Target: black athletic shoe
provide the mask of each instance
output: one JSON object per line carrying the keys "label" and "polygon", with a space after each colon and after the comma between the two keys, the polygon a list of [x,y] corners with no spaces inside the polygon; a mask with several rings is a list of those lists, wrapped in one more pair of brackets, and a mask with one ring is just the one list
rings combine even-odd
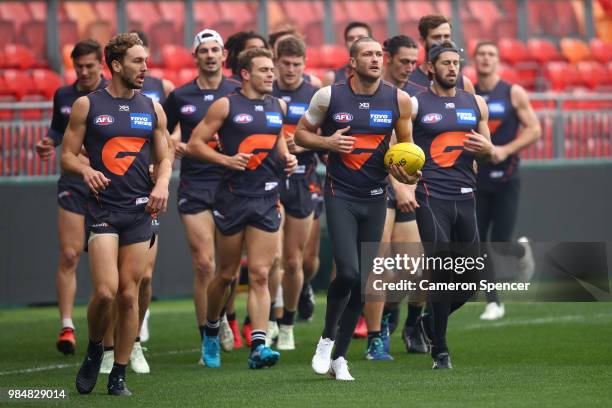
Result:
{"label": "black athletic shoe", "polygon": [[315,301],[314,294],[312,288],[310,284],[305,284],[300,294],[298,304],[298,315],[301,320],[311,321],[314,311]]}
{"label": "black athletic shoe", "polygon": [[109,395],[122,396],[128,396],[133,395],[128,389],[125,383],[125,377],[122,375],[114,375],[109,377],[107,388]]}
{"label": "black athletic shoe", "polygon": [[402,335],[406,348],[408,353],[415,353],[420,354],[429,352],[429,347],[424,338],[424,336],[419,326],[414,327],[404,327]]}
{"label": "black athletic shoe", "polygon": [[450,356],[448,352],[444,352],[436,355],[433,359],[433,364],[432,369],[451,369],[453,368],[451,362]]}
{"label": "black athletic shoe", "polygon": [[96,384],[102,361],[103,355],[103,350],[100,353],[99,359],[95,359],[87,355],[84,360],[78,372],[76,379],[76,385],[77,391],[81,394],[89,394],[94,388]]}

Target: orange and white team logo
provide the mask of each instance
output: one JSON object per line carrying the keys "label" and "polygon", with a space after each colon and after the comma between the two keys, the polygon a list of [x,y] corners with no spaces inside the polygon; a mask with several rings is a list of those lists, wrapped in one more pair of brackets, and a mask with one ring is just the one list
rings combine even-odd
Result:
{"label": "orange and white team logo", "polygon": [[370,158],[376,151],[381,143],[385,139],[385,135],[358,134],[349,135],[356,138],[353,149],[350,153],[340,153],[340,157],[345,166],[353,170],[360,170],[361,168]]}
{"label": "orange and white team logo", "polygon": [[141,150],[147,139],[139,137],[134,137],[118,136],[110,139],[106,142],[102,150],[102,161],[105,167],[111,172],[119,176],[123,176],[134,162],[138,154]]}
{"label": "orange and white team logo", "polygon": [[255,170],[262,164],[265,159],[274,148],[278,139],[278,136],[273,134],[255,134],[249,136],[242,141],[238,149],[239,153],[253,154],[252,155],[247,165],[247,170]]}
{"label": "orange and white team logo", "polygon": [[430,148],[430,155],[433,161],[439,166],[445,168],[452,167],[463,151],[463,142],[466,137],[464,132],[444,132],[435,137],[432,142]]}

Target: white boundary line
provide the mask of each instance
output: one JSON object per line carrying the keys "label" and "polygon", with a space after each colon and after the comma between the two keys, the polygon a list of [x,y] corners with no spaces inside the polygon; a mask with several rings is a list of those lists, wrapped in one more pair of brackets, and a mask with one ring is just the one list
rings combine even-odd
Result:
{"label": "white boundary line", "polygon": [[612,320],[612,314],[608,313],[597,313],[599,314],[585,315],[572,315],[548,317],[518,320],[506,319],[499,321],[486,323],[486,322],[459,327],[458,330],[473,330],[487,328],[493,328],[514,326],[535,325],[540,325],[556,323],[575,322],[585,321],[589,322],[593,320]]}

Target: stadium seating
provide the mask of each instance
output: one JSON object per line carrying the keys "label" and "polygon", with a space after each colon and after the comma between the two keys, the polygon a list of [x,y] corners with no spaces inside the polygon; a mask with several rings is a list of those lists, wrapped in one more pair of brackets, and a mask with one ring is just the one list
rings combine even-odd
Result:
{"label": "stadium seating", "polygon": [[577,63],[581,61],[590,60],[591,56],[590,51],[588,45],[584,42],[578,39],[572,38],[563,38],[560,42],[561,51],[563,55],[569,62],[573,63]]}
{"label": "stadium seating", "polygon": [[589,43],[591,52],[593,58],[603,64],[604,64],[611,60],[612,56],[612,43],[605,42],[597,38],[593,38],[595,39],[591,39]]}
{"label": "stadium seating", "polygon": [[527,49],[530,59],[542,64],[553,61],[560,61],[564,60],[563,56],[559,52],[556,46],[551,42],[545,39],[537,38],[532,38],[527,41]]}

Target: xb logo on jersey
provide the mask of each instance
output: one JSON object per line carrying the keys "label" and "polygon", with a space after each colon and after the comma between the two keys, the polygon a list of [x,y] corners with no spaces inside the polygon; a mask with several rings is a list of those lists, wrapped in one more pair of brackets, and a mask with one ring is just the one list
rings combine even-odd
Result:
{"label": "xb logo on jersey", "polygon": [[240,144],[238,148],[238,153],[243,153],[252,154],[252,155],[246,167],[249,170],[255,170],[260,167],[265,159],[275,147],[278,136],[273,134],[254,134],[244,139]]}
{"label": "xb logo on jersey", "polygon": [[137,137],[118,136],[110,139],[106,142],[102,150],[102,160],[105,167],[111,172],[119,176],[123,176],[133,163],[147,140],[148,139]]}

